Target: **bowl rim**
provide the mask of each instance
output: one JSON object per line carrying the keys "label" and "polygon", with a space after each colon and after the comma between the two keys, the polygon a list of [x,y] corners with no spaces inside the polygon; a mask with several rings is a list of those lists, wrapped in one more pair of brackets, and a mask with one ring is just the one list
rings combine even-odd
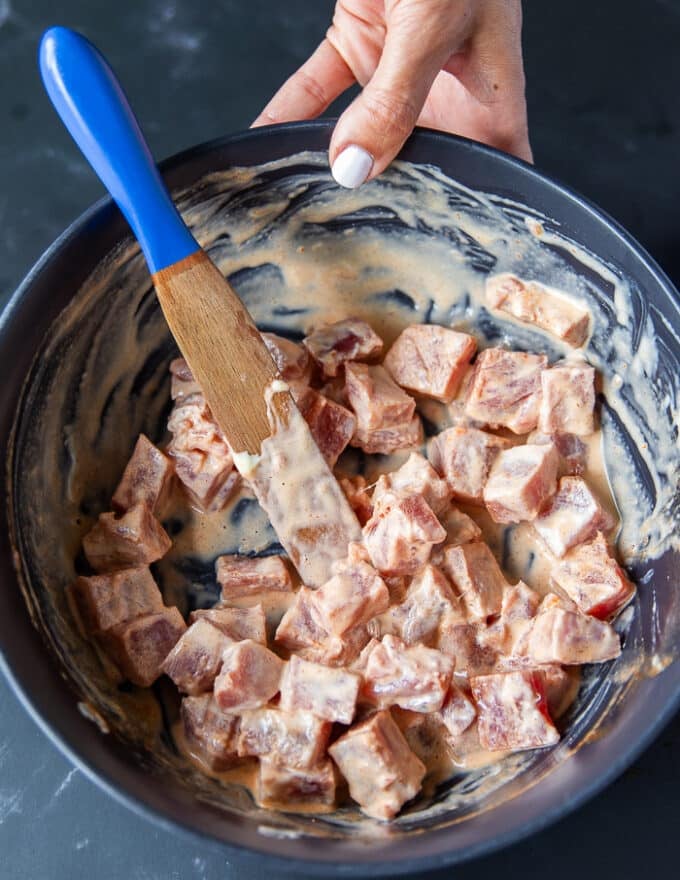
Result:
{"label": "bowl rim", "polygon": [[[124,783],[114,778],[90,756],[86,757],[71,743],[58,724],[46,717],[24,681],[20,670],[13,668],[0,642],[0,669],[23,707],[46,736],[90,780],[121,804],[160,827],[220,852],[286,872],[295,871],[306,874],[320,871],[332,876],[355,875],[370,871],[372,875],[397,875],[425,869],[430,870],[463,862],[484,854],[489,854],[545,828],[593,797],[623,772],[655,738],[680,707],[680,664],[674,663],[660,676],[676,679],[674,693],[664,701],[662,708],[609,764],[601,768],[588,784],[581,784],[568,796],[500,833],[460,849],[392,861],[387,858],[389,846],[380,861],[362,859],[360,849],[358,859],[340,863],[265,852],[234,840],[227,843],[196,827],[189,827],[127,790]],[[552,176],[541,172],[526,162],[482,144],[442,132],[418,128],[409,139],[398,157],[421,164],[437,164],[410,158],[411,150],[433,145],[456,145],[458,151],[491,155],[494,161],[511,167],[551,188],[601,223],[633,253],[664,291],[680,316],[680,295],[666,274],[640,244],[615,220],[584,197]],[[158,163],[164,177],[200,156],[208,156],[226,147],[271,138],[279,140],[286,132],[316,140],[311,150],[319,149],[319,141],[328,144],[335,120],[325,119],[308,122],[288,123],[246,130],[207,141],[179,152]],[[109,223],[117,211],[110,197],[105,196],[77,217],[46,250],[28,273],[0,313],[0,351],[4,345],[19,303],[56,256],[71,242],[76,241],[95,220],[102,219]],[[348,848],[348,856],[355,852]]]}

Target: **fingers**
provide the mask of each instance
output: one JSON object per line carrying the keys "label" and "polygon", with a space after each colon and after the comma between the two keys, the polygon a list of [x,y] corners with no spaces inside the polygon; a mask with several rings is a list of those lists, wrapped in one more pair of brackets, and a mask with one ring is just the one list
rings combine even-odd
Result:
{"label": "fingers", "polygon": [[326,38],[310,57],[283,85],[252,124],[253,127],[296,120],[313,119],[321,113],[341,94],[355,82],[354,77],[350,69],[332,44]]}
{"label": "fingers", "polygon": [[[465,15],[460,15],[458,21],[450,15],[451,4],[434,1],[425,17],[419,3],[404,4],[400,7],[405,13],[388,21],[384,47],[377,68],[361,93],[342,115],[332,136],[329,157],[334,178],[342,186],[354,188],[381,173],[397,154],[414,127],[436,76],[455,46],[457,39],[464,39]],[[436,8],[447,11],[445,28],[443,15],[434,14]],[[333,30],[328,35],[333,40]]]}

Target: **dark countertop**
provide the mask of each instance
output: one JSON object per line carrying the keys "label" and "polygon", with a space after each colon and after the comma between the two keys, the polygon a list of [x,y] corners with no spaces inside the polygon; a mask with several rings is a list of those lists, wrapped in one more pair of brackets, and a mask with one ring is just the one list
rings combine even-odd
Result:
{"label": "dark countertop", "polygon": [[[247,125],[276,87],[305,58],[322,36],[334,4],[328,0],[216,0],[183,4],[172,0],[119,0],[113,5],[74,0],[0,0],[0,296],[3,303],[45,248],[85,208],[102,194],[101,186],[73,146],[42,93],[35,60],[38,40],[45,27],[59,22],[81,30],[103,49],[122,79],[158,158]],[[680,2],[676,0],[572,0],[560,3],[525,3],[525,48],[532,139],[537,167],[561,178],[612,214],[642,242],[676,283],[680,285],[680,98]],[[207,849],[156,828],[111,800],[72,766],[38,730],[2,680],[0,684],[0,877],[5,878],[128,878],[132,880],[163,878],[260,878],[265,871],[245,869],[216,849]],[[490,876],[572,878],[663,876],[675,873],[680,772],[680,715],[618,781],[577,812],[539,834],[504,851],[432,877],[483,878]]]}

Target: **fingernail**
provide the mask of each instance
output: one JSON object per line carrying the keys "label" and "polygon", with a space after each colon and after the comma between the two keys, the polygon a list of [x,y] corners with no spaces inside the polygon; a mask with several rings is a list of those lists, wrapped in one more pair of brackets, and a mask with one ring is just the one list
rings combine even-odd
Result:
{"label": "fingernail", "polygon": [[373,165],[373,156],[361,147],[353,144],[346,147],[336,158],[331,167],[331,172],[336,182],[341,186],[352,189],[359,187],[366,181]]}

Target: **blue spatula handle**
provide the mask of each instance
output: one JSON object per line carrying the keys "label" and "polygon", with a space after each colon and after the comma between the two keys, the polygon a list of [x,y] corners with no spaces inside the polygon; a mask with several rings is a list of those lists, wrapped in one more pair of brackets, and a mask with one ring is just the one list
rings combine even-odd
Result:
{"label": "blue spatula handle", "polygon": [[199,246],[181,218],[165,188],[139,126],[125,95],[113,72],[99,51],[80,34],[63,27],[53,27],[44,34],[40,46],[39,59],[42,78],[50,98],[66,127],[124,214],[141,246],[152,274],[196,252]]}

